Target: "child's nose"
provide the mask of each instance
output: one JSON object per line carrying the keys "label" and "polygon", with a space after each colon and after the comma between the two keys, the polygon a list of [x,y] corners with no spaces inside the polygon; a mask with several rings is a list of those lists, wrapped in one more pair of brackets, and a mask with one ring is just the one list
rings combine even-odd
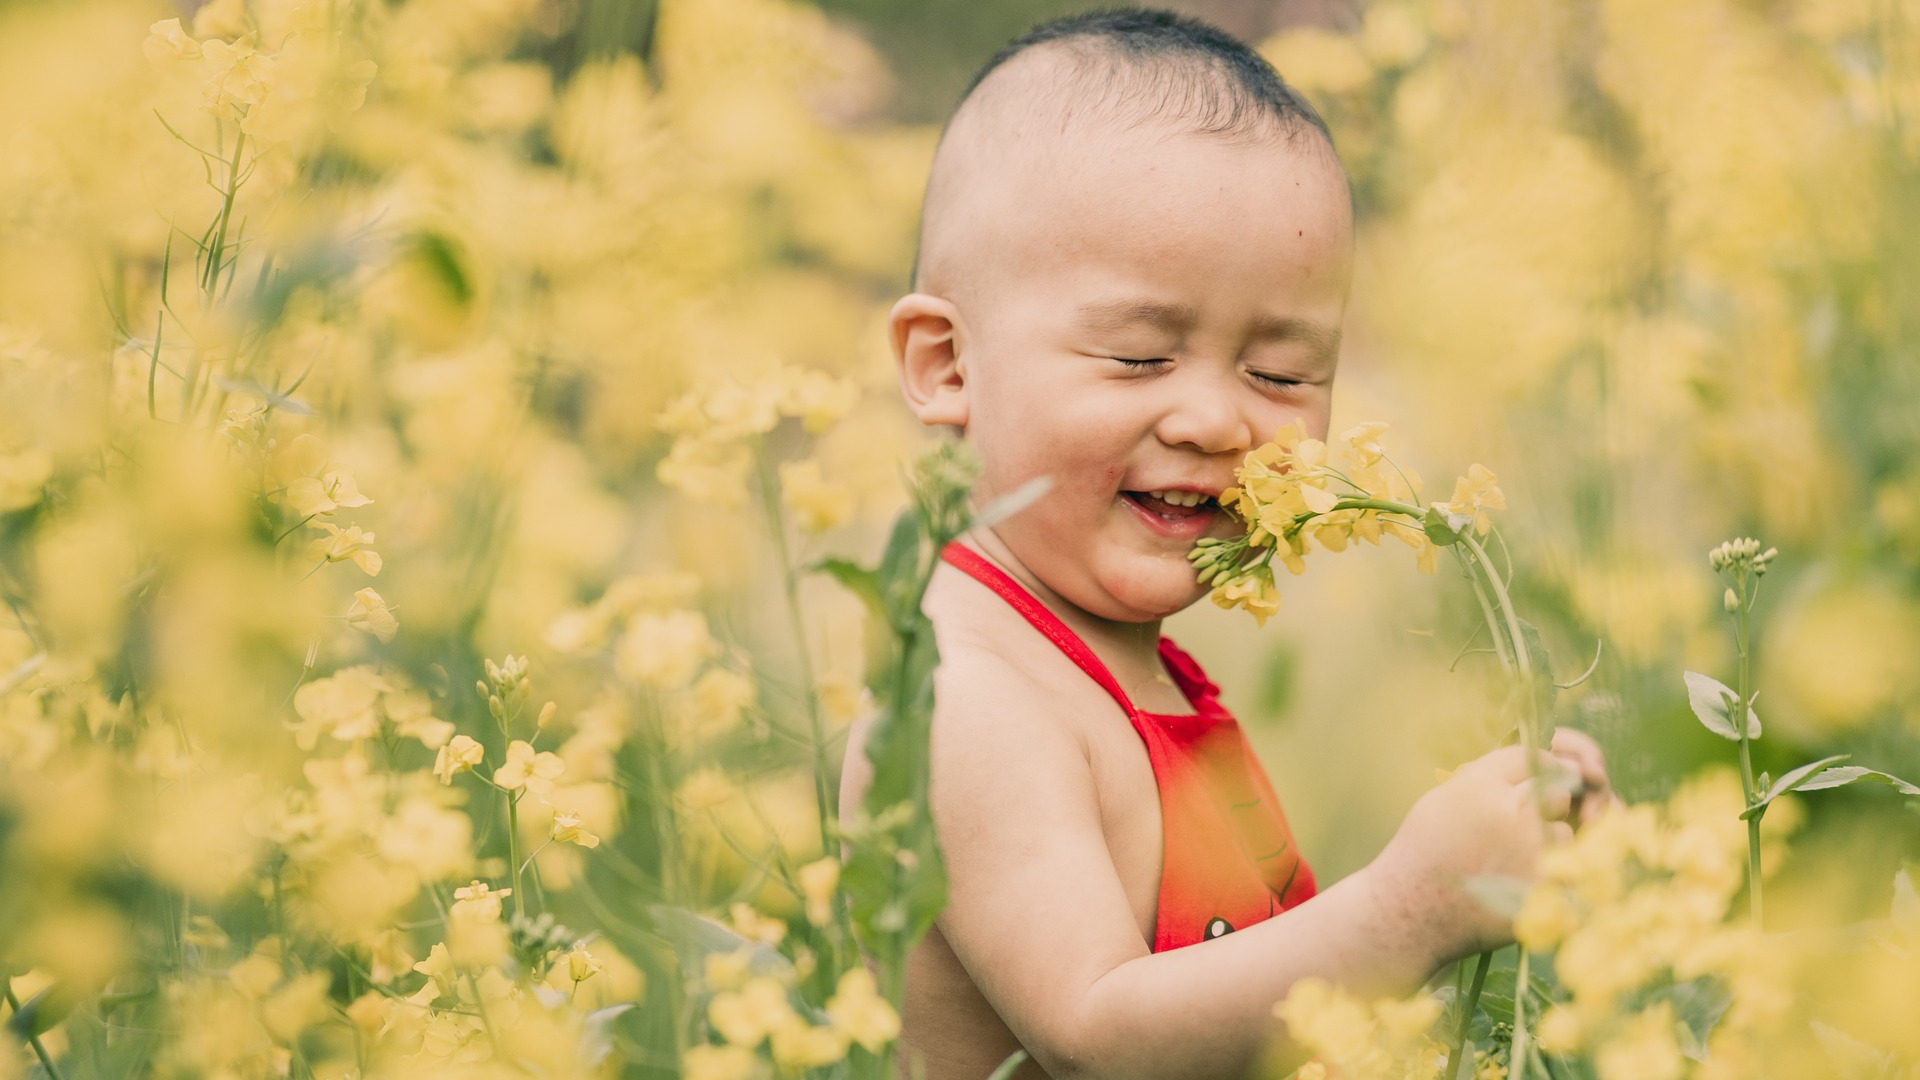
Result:
{"label": "child's nose", "polygon": [[1178,387],[1168,387],[1172,397],[1155,431],[1161,441],[1171,446],[1190,446],[1208,454],[1243,453],[1252,448],[1254,424],[1243,399],[1247,392],[1245,387],[1227,379],[1195,378]]}

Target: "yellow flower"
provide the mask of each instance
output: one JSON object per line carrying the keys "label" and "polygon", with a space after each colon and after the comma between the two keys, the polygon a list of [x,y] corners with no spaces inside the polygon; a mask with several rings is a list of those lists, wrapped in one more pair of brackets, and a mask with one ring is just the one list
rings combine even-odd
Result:
{"label": "yellow flower", "polygon": [[330,535],[317,538],[308,545],[306,557],[310,559],[321,559],[327,562],[351,561],[370,576],[377,576],[382,568],[382,557],[369,546],[376,540],[375,534],[367,532],[355,525],[343,530],[329,522],[314,523]]}
{"label": "yellow flower", "polygon": [[704,977],[709,990],[737,990],[744,982],[750,972],[753,950],[751,946],[744,945],[733,952],[709,952],[704,959]]}
{"label": "yellow flower", "polygon": [[841,866],[838,857],[828,856],[801,867],[798,872],[799,883],[805,899],[807,919],[815,926],[825,926],[832,918],[832,903],[839,881]]}
{"label": "yellow flower", "polygon": [[781,1024],[770,1031],[772,1057],[782,1070],[795,1073],[823,1067],[839,1060],[846,1055],[848,1038],[832,1026],[813,1026],[796,1017],[790,1022]]}
{"label": "yellow flower", "polygon": [[584,942],[576,942],[566,955],[568,975],[573,984],[582,982],[603,970],[603,966],[589,951]]}
{"label": "yellow flower", "polygon": [[564,843],[572,843],[584,848],[595,848],[601,840],[584,828],[577,811],[570,810],[555,813],[551,830],[551,836],[553,840]]}
{"label": "yellow flower", "polygon": [[524,789],[536,795],[544,795],[553,789],[554,783],[565,771],[564,763],[554,752],[536,752],[530,743],[522,740],[512,740],[507,750],[505,763],[494,772],[493,783],[508,790]]}
{"label": "yellow flower", "polygon": [[1520,911],[1514,919],[1514,932],[1517,940],[1531,951],[1543,951],[1555,947],[1579,926],[1579,914],[1570,901],[1564,888],[1552,882],[1541,882],[1527,892]]}
{"label": "yellow flower", "polygon": [[201,42],[201,63],[202,87],[206,108],[217,115],[242,115],[238,107],[256,105],[267,93],[267,79],[273,65],[273,59],[256,51],[250,35],[230,44],[216,39]]}
{"label": "yellow flower", "polygon": [[732,926],[742,937],[769,945],[778,944],[784,937],[788,928],[784,921],[761,915],[749,903],[737,902],[730,906],[729,915]]}
{"label": "yellow flower", "polygon": [[1457,479],[1453,496],[1448,502],[1435,504],[1437,508],[1448,515],[1470,518],[1476,532],[1483,535],[1489,530],[1491,522],[1485,511],[1489,509],[1505,509],[1507,504],[1493,472],[1481,464],[1472,464],[1466,476]]}
{"label": "yellow flower", "polygon": [[1243,606],[1255,619],[1260,626],[1280,609],[1281,599],[1273,580],[1271,568],[1264,566],[1215,587],[1211,595],[1213,602],[1224,610]]}
{"label": "yellow flower", "polygon": [[485,923],[498,921],[501,915],[503,899],[514,894],[511,888],[494,890],[484,881],[473,879],[469,885],[454,890],[455,901],[450,907],[450,915]]}
{"label": "yellow flower", "polygon": [[[384,643],[391,641],[397,633],[398,621],[378,592],[370,587],[355,591],[353,602],[345,616],[349,627],[368,633]],[[362,552],[377,562],[379,556],[371,552]]]}
{"label": "yellow flower", "polygon": [[843,484],[829,482],[822,476],[820,463],[814,458],[800,461],[782,463],[779,468],[783,502],[793,515],[795,523],[803,532],[816,533],[827,531],[844,523],[852,515],[854,500],[852,489]]}
{"label": "yellow flower", "polygon": [[152,23],[148,37],[143,43],[143,53],[154,66],[163,69],[170,69],[185,61],[201,59],[201,45],[186,33],[177,17]]}
{"label": "yellow flower", "polygon": [[1675,1023],[1670,1003],[1661,1001],[1642,1012],[1629,1015],[1617,1030],[1595,1046],[1593,1058],[1600,1080],[1677,1080],[1685,1074],[1685,1063],[1676,1038]]}
{"label": "yellow flower", "polygon": [[450,784],[454,775],[471,769],[482,762],[484,757],[484,746],[467,735],[455,735],[451,741],[439,749],[433,771],[442,784]]}
{"label": "yellow flower", "polygon": [[304,749],[312,749],[319,733],[323,732],[338,740],[348,742],[371,738],[379,734],[380,718],[376,708],[381,692],[387,689],[388,683],[369,665],[355,665],[302,685],[294,694],[293,705],[302,722],[293,727],[298,744]]}
{"label": "yellow flower", "polygon": [[728,1042],[736,1046],[754,1048],[776,1029],[801,1022],[789,1003],[787,989],[777,980],[768,976],[758,976],[748,980],[740,990],[720,992],[714,995],[709,1005],[708,1018],[714,1029]]}
{"label": "yellow flower", "polygon": [[683,1059],[683,1080],[749,1080],[757,1070],[758,1060],[751,1050],[740,1046],[719,1046],[701,1045],[688,1048]]}
{"label": "yellow flower", "polygon": [[674,796],[690,810],[695,812],[712,809],[732,799],[737,792],[737,788],[725,773],[714,767],[703,767],[690,774],[679,786]]}
{"label": "yellow flower", "polygon": [[453,735],[454,725],[432,715],[431,701],[426,694],[414,689],[401,687],[390,689],[382,695],[383,708],[399,735],[415,739],[431,750],[443,745]]}
{"label": "yellow flower", "polygon": [[243,0],[210,0],[193,13],[193,35],[202,38],[227,38],[238,37],[246,32],[247,26]]}
{"label": "yellow flower", "polygon": [[662,613],[640,613],[632,619],[615,650],[614,669],[623,678],[637,684],[666,689],[682,686],[690,680],[699,666],[718,652],[718,645],[710,635],[704,615],[694,611],[681,610]]}
{"label": "yellow flower", "polygon": [[900,1018],[889,1002],[878,993],[873,973],[864,966],[849,969],[838,981],[836,992],[828,1001],[826,1009],[834,1028],[872,1053],[878,1053],[884,1045],[898,1037],[900,1030]]}

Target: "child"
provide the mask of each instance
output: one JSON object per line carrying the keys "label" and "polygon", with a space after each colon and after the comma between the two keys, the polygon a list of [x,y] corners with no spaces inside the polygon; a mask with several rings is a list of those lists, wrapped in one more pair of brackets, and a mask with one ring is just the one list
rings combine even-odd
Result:
{"label": "child", "polygon": [[[929,180],[914,291],[894,305],[889,328],[905,400],[923,423],[961,428],[984,465],[977,496],[986,501],[1043,474],[1054,482],[1039,503],[951,548],[924,601],[941,649],[932,744],[932,810],[950,870],[950,904],[908,966],[903,1042],[931,1080],[983,1080],[1017,1048],[1032,1056],[1020,1076],[1230,1077],[1246,1072],[1275,1032],[1270,1008],[1297,979],[1314,974],[1368,993],[1406,993],[1453,960],[1511,940],[1510,925],[1469,898],[1461,882],[1477,874],[1529,875],[1543,843],[1570,823],[1540,827],[1523,750],[1504,747],[1467,764],[1419,800],[1375,862],[1319,893],[1260,767],[1197,664],[1159,635],[1160,621],[1204,595],[1185,556],[1196,539],[1239,530],[1215,500],[1244,454],[1292,420],[1325,437],[1353,247],[1349,188],[1322,122],[1253,51],[1225,34],[1181,15],[1135,10],[1072,17],[1031,31],[991,60],[946,128]],[[1552,753],[1582,777],[1581,795],[1543,794],[1554,818],[1590,817],[1609,796],[1604,764],[1591,740],[1562,731]],[[868,777],[858,728],[849,748],[841,801],[851,809]]]}

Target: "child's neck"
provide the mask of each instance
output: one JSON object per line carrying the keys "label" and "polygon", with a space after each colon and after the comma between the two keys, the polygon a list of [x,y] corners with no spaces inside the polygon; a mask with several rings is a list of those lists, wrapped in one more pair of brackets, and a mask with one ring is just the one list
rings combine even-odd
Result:
{"label": "child's neck", "polygon": [[1133,687],[1147,680],[1166,681],[1159,657],[1161,620],[1146,622],[1126,622],[1103,619],[1075,605],[1041,582],[991,529],[976,529],[964,535],[961,542],[981,553],[1015,579],[1092,649],[1124,687]]}

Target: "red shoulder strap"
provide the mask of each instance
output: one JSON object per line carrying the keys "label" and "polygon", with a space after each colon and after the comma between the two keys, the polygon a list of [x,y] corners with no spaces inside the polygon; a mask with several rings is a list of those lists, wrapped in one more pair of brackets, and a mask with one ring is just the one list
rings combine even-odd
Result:
{"label": "red shoulder strap", "polygon": [[1108,692],[1131,718],[1136,712],[1134,706],[1104,664],[1078,636],[1026,589],[1001,569],[975,551],[957,542],[950,542],[941,551],[944,560],[982,583],[1002,598],[1097,683]]}

